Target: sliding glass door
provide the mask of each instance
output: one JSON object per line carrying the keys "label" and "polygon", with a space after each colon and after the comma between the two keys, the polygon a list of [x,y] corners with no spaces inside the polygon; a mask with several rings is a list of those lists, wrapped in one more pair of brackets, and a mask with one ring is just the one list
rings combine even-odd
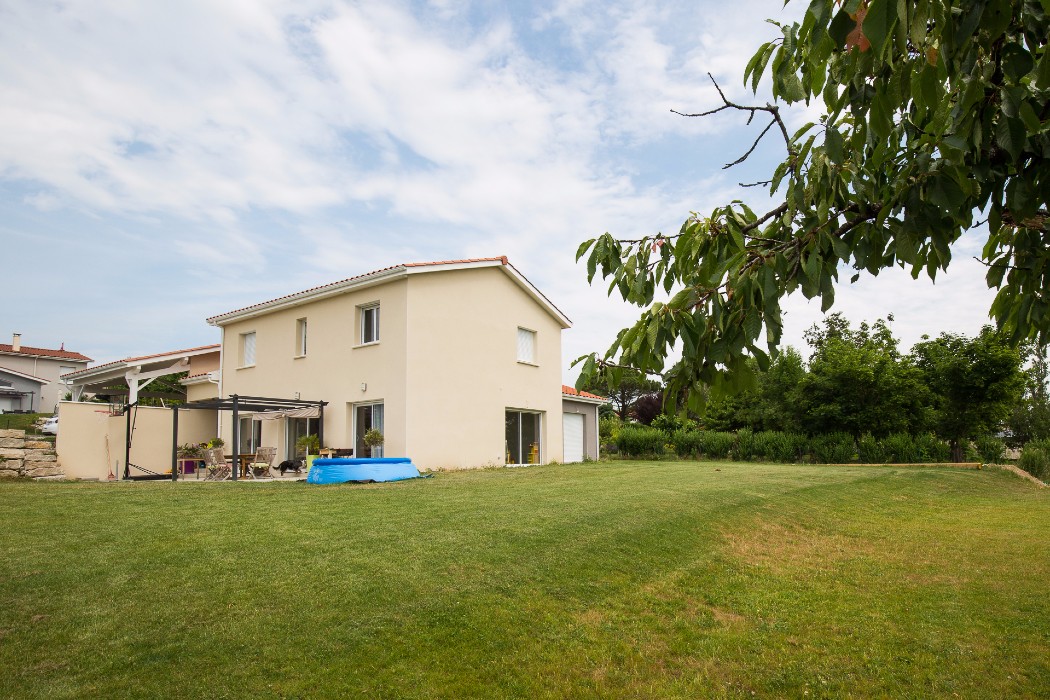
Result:
{"label": "sliding glass door", "polygon": [[505,419],[506,433],[506,464],[538,464],[541,460],[541,413],[507,410]]}
{"label": "sliding glass door", "polygon": [[384,426],[384,403],[371,403],[355,405],[355,457],[373,457],[378,458],[384,456],[384,446],[382,445],[370,448],[365,445],[364,436],[370,429],[376,429],[381,433],[385,433]]}

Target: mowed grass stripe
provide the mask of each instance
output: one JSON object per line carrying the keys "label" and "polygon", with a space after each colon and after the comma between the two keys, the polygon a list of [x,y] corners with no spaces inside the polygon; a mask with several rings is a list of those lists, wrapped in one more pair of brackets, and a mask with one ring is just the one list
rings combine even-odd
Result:
{"label": "mowed grass stripe", "polygon": [[360,693],[386,697],[669,697],[777,695],[1046,695],[1050,690],[1047,526],[1050,502],[1045,493],[1008,474],[965,470],[868,468],[674,462],[597,464],[441,474],[434,479],[385,485],[313,487],[302,484],[0,484],[1,549],[0,694],[13,697],[155,696],[298,697]]}

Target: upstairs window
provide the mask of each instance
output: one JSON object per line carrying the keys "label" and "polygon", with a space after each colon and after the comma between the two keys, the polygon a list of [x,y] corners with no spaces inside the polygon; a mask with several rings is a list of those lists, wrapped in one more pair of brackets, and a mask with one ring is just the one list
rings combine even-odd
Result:
{"label": "upstairs window", "polygon": [[307,353],[307,318],[301,318],[296,321],[296,356],[305,356]]}
{"label": "upstairs window", "polygon": [[380,308],[378,304],[375,304],[361,308],[360,316],[361,320],[361,344],[367,344],[379,342],[380,337]]}
{"label": "upstairs window", "polygon": [[517,330],[517,360],[522,363],[535,364],[536,351],[536,332],[531,330],[519,327]]}
{"label": "upstairs window", "polygon": [[241,358],[240,366],[244,367],[256,365],[256,333],[253,332],[241,334]]}

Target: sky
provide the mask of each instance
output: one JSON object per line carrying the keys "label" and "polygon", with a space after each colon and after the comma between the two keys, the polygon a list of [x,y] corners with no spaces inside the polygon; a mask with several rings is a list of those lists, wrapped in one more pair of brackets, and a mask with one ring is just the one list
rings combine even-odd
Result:
{"label": "sky", "polygon": [[[782,157],[783,145],[770,138],[741,168],[720,168],[745,152],[764,124],[747,125],[735,113],[690,120],[670,111],[701,112],[721,103],[706,74],[710,72],[734,101],[765,104],[766,87],[753,96],[743,85],[743,67],[759,45],[778,32],[762,18],[789,20],[802,14],[807,3],[759,1],[548,0],[507,3],[489,1],[187,0],[177,3],[134,3],[112,0],[5,0],[0,6],[0,259],[8,294],[0,312],[0,343],[19,331],[24,345],[75,350],[101,362],[219,342],[219,330],[206,324],[208,316],[399,263],[504,255],[574,321],[562,338],[565,381],[573,382],[572,358],[605,348],[640,311],[587,282],[585,267],[573,259],[579,243],[607,231],[624,238],[675,232],[691,211],[706,212],[736,197],[761,207],[769,198],[737,183],[764,179]],[[849,285],[850,273],[841,274],[835,308],[856,323],[891,315],[903,348],[939,332],[977,333],[994,295],[984,285],[979,235],[969,233],[954,247],[952,268],[934,284],[895,268]],[[818,304],[795,295],[785,301],[785,342],[804,349],[803,331],[822,317]],[[812,109],[788,110],[789,126],[814,118]]]}

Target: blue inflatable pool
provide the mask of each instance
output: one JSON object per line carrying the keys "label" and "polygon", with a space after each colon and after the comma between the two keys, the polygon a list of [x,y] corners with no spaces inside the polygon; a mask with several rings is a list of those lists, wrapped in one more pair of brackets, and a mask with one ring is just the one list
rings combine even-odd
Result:
{"label": "blue inflatable pool", "polygon": [[319,458],[314,460],[307,479],[308,484],[329,484],[351,482],[381,482],[402,480],[422,477],[409,458]]}

